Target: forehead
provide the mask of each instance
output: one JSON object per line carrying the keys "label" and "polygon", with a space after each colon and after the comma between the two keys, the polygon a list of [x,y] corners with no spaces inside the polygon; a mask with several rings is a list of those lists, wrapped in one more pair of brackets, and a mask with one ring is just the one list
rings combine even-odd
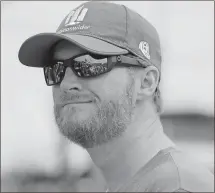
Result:
{"label": "forehead", "polygon": [[77,55],[83,54],[88,52],[87,51],[68,41],[64,40],[60,42],[55,46],[53,53],[53,58],[56,59],[67,59]]}

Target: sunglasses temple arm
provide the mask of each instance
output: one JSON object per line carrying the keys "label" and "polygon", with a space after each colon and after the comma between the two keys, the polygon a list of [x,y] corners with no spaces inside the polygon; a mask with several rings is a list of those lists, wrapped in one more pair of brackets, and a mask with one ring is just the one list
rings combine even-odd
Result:
{"label": "sunglasses temple arm", "polygon": [[121,55],[119,56],[115,56],[111,57],[111,62],[117,65],[128,66],[135,66],[139,67],[144,66],[138,61],[139,60],[135,58],[131,58],[126,56]]}

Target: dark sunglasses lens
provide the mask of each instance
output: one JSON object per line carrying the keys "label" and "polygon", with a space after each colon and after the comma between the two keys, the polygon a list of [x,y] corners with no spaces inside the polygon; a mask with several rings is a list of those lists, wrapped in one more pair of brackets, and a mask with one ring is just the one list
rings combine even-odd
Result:
{"label": "dark sunglasses lens", "polygon": [[59,84],[62,80],[64,76],[66,68],[63,64],[62,62],[57,62],[52,66],[44,67],[44,73],[46,82],[48,86]]}
{"label": "dark sunglasses lens", "polygon": [[73,64],[72,67],[74,72],[75,72],[77,76],[82,77],[92,77],[100,75],[108,71],[108,66],[107,57],[98,57],[89,55],[86,55],[78,57],[73,60]]}

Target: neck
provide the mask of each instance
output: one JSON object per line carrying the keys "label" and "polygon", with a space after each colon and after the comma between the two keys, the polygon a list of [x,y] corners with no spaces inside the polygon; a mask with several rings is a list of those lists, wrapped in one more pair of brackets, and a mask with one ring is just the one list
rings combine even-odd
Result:
{"label": "neck", "polygon": [[[141,168],[154,156],[162,149],[169,147],[173,145],[169,139],[164,135],[162,127],[159,118],[153,108],[147,108],[145,104],[145,106],[135,110],[134,114],[134,118],[132,122],[127,129],[120,138],[115,139],[108,143],[100,146],[88,149],[88,153],[89,153],[94,163],[100,168],[103,173],[108,185],[112,191],[115,191],[121,187],[128,180]],[[147,109],[147,113],[142,109]]]}

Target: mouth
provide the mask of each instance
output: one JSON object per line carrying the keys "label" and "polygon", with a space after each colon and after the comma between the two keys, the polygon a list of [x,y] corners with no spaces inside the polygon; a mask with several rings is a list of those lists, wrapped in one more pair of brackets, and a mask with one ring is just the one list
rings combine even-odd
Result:
{"label": "mouth", "polygon": [[65,107],[63,106],[74,104],[74,105],[79,104],[86,104],[93,103],[93,101],[73,101],[64,103],[63,104],[62,106]]}

